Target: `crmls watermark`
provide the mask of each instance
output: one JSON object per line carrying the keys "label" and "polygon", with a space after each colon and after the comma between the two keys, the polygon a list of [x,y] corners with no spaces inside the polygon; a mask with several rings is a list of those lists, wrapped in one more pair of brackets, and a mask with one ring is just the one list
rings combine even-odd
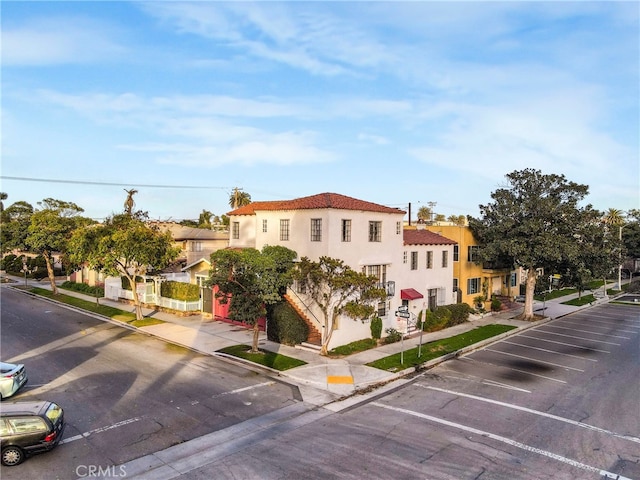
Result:
{"label": "crmls watermark", "polygon": [[124,465],[116,466],[109,466],[105,467],[96,465],[78,465],[75,470],[76,475],[81,478],[89,478],[93,477],[108,478],[127,477],[126,468]]}

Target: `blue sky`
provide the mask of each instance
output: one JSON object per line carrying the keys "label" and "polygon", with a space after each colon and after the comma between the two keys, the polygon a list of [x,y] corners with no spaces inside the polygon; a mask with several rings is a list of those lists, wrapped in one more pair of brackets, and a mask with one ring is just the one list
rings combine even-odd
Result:
{"label": "blue sky", "polygon": [[127,189],[136,188],[136,208],[148,211],[153,220],[196,218],[204,208],[219,216],[229,211],[228,199],[234,187],[242,188],[256,200],[282,200],[330,191],[405,210],[410,202],[414,211],[435,201],[435,213],[479,216],[478,205],[490,202],[490,193],[504,184],[507,172],[532,167],[590,187],[586,202],[601,210],[639,208],[640,183],[639,3],[635,2],[257,2],[58,2],[2,1],[2,166],[0,190],[9,194],[4,206],[23,200],[35,205],[45,197],[75,202],[91,217],[100,218],[122,211]]}

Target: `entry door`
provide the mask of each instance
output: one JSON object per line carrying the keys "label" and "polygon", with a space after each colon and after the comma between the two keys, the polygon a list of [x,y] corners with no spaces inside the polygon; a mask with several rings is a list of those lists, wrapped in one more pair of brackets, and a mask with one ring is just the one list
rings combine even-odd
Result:
{"label": "entry door", "polygon": [[213,292],[211,288],[201,287],[201,295],[203,303],[203,312],[213,314]]}

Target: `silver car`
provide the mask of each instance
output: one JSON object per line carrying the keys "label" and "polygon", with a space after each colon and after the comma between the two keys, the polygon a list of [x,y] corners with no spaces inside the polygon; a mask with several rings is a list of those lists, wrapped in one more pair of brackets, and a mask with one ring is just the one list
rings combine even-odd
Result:
{"label": "silver car", "polygon": [[0,362],[0,400],[10,397],[16,393],[28,380],[24,364],[15,364]]}

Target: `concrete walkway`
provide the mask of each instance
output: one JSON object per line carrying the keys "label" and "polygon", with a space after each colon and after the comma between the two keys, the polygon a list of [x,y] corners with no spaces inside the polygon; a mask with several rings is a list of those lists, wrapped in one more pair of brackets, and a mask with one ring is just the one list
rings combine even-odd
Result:
{"label": "concrete walkway", "polygon": [[[251,345],[253,332],[245,328],[199,315],[183,316],[146,308],[142,310],[146,317],[161,319],[163,323],[136,328],[100,315],[90,314],[102,320],[139,331],[207,355],[213,355],[235,363],[241,363],[247,368],[259,370],[298,386],[304,401],[318,405],[323,405],[351,395],[398,379],[414,371],[414,367],[398,372],[389,372],[366,366],[367,363],[413,348],[419,345],[460,334],[483,325],[494,324],[512,325],[518,328],[505,335],[534,326],[545,320],[526,322],[514,319],[522,312],[523,306],[513,310],[473,318],[467,323],[432,333],[416,333],[400,342],[382,346],[341,358],[329,358],[307,349],[283,345],[268,340],[264,331],[260,334],[259,345],[261,349],[281,354],[304,361],[305,365],[284,371],[278,371],[217,352],[222,348],[240,344]],[[578,294],[534,304],[534,313],[544,315],[547,320],[563,316],[585,307],[575,307],[561,304]],[[99,303],[130,312],[136,311],[133,305],[101,298]],[[67,290],[60,290],[64,294],[95,302],[96,298]],[[50,284],[46,281],[29,281],[30,285],[50,290]],[[24,279],[5,277],[13,281],[2,286],[24,286]],[[468,349],[478,348],[497,339],[494,338]],[[446,357],[428,362],[429,365],[445,361]],[[609,300],[603,298],[599,303]],[[75,308],[60,304],[68,308]]]}

